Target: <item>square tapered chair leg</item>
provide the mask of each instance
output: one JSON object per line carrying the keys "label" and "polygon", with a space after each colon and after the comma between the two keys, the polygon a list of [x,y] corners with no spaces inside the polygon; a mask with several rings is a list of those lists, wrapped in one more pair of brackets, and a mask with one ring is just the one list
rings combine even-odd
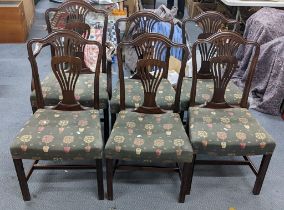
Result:
{"label": "square tapered chair leg", "polygon": [[106,174],[107,178],[107,196],[108,200],[113,200],[113,160],[111,159],[106,159],[106,170],[107,176]]}
{"label": "square tapered chair leg", "polygon": [[116,119],[116,114],[115,113],[113,114],[112,112],[111,117],[111,129],[112,129],[115,123]]}
{"label": "square tapered chair leg", "polygon": [[189,185],[189,181],[188,176],[189,178],[190,174],[192,174],[191,170],[192,168],[192,163],[185,163],[183,164],[182,177],[180,190],[179,199],[179,203],[184,203],[186,194],[187,194],[189,186],[187,185]]}
{"label": "square tapered chair leg", "polygon": [[256,177],[255,186],[254,184],[253,193],[255,195],[259,195],[261,190],[266,173],[272,156],[272,154],[268,154],[270,155],[263,155],[263,156],[258,173],[258,175]]}
{"label": "square tapered chair leg", "polygon": [[98,194],[99,200],[104,200],[104,193],[103,178],[103,170],[102,161],[101,159],[97,159],[96,162],[97,179]]}
{"label": "square tapered chair leg", "polygon": [[24,201],[28,201],[32,199],[31,198],[29,190],[26,176],[24,171],[22,159],[13,159],[13,160],[15,167],[17,175],[21,190]]}
{"label": "square tapered chair leg", "polygon": [[187,195],[189,195],[191,190],[192,181],[193,177],[194,169],[196,157],[195,153],[193,156],[191,167],[190,172],[188,179],[189,178],[188,188],[187,191]]}
{"label": "square tapered chair leg", "polygon": [[109,109],[107,108],[103,110],[104,114],[104,142],[106,143],[109,137]]}

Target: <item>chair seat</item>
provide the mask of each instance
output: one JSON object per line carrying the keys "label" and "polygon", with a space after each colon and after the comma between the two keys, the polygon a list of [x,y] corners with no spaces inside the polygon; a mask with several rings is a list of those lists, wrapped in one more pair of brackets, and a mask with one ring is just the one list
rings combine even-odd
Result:
{"label": "chair seat", "polygon": [[[80,104],[86,107],[94,107],[94,74],[81,74],[76,84],[75,93],[75,99],[79,100]],[[45,103],[46,106],[52,106],[57,104],[62,98],[60,86],[52,71],[42,82],[41,87],[42,85],[42,90]],[[102,109],[108,108],[108,104],[107,81],[107,75],[104,73],[100,73],[99,93],[100,107]],[[32,91],[30,98],[32,106],[36,108],[36,98],[35,91]]]}
{"label": "chair seat", "polygon": [[[126,108],[133,108],[141,106],[144,100],[144,93],[142,84],[140,80],[130,79],[125,79],[125,104]],[[175,97],[175,90],[167,79],[162,79],[161,83],[158,88],[156,99],[156,101],[157,105],[164,109],[170,110],[172,107],[174,103]],[[110,104],[111,112],[114,113],[118,113],[120,110],[120,86],[119,81],[116,85],[116,87],[113,92],[112,98]]]}
{"label": "chair seat", "polygon": [[101,130],[99,111],[95,110],[79,111],[62,111],[42,109],[38,109],[14,140],[10,148],[12,156],[15,159],[55,160],[59,159],[68,160],[102,159],[102,154],[103,144]]}
{"label": "chair seat", "polygon": [[[197,82],[196,95],[195,104],[204,104],[205,102],[210,100],[213,94],[214,86],[213,80],[209,79],[198,79]],[[230,104],[239,104],[241,100],[242,94],[242,90],[236,86],[233,82],[230,81],[227,86],[225,96],[225,100]],[[184,77],[184,78],[181,91],[181,99],[180,97],[181,103],[181,110],[185,111],[188,110],[189,106],[190,95],[192,83],[192,78]]]}
{"label": "chair seat", "polygon": [[259,124],[247,109],[241,108],[217,109],[211,109],[205,108],[193,107],[189,109],[190,139],[194,150],[198,154],[205,154],[221,156],[232,156],[255,155],[271,154],[275,148],[275,144],[272,138]]}
{"label": "chair seat", "polygon": [[111,159],[116,159],[132,161],[151,162],[191,162],[193,153],[189,140],[179,116],[177,113],[153,114],[143,114],[130,111],[121,111],[119,114],[109,139],[108,140],[105,149],[105,157]]}

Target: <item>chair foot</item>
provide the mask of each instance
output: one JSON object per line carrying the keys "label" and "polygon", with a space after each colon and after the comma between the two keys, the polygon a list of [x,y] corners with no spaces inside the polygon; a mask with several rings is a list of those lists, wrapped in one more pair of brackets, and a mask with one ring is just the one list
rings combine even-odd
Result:
{"label": "chair foot", "polygon": [[107,181],[107,199],[109,200],[113,200],[113,160],[111,159],[106,159],[106,165]]}
{"label": "chair foot", "polygon": [[37,107],[32,106],[32,110],[33,114],[37,111]]}
{"label": "chair foot", "polygon": [[256,178],[255,184],[253,190],[253,194],[255,195],[259,195],[261,190],[266,173],[272,156],[272,154],[268,154],[270,155],[263,155],[263,156],[260,166],[258,174]]}
{"label": "chair foot", "polygon": [[104,192],[103,177],[103,172],[102,161],[101,159],[97,159],[96,161],[96,165],[97,179],[98,192],[98,196],[99,200],[104,200]]}
{"label": "chair foot", "polygon": [[188,178],[190,175],[190,171],[192,163],[185,163],[183,164],[182,179],[180,189],[179,199],[179,203],[184,203],[186,194],[188,189],[189,180]]}
{"label": "chair foot", "polygon": [[25,201],[30,201],[31,199],[30,193],[29,190],[26,176],[24,171],[22,159],[13,159],[13,160],[17,175],[21,190],[24,202]]}
{"label": "chair foot", "polygon": [[191,188],[192,184],[193,175],[195,163],[196,157],[196,156],[194,153],[191,165],[189,177],[187,193],[185,194],[190,195]]}
{"label": "chair foot", "polygon": [[111,129],[112,129],[115,123],[116,119],[116,114],[113,114],[112,112],[111,117]]}
{"label": "chair foot", "polygon": [[104,114],[104,143],[106,144],[107,141],[109,137],[109,109],[107,108],[103,110]]}

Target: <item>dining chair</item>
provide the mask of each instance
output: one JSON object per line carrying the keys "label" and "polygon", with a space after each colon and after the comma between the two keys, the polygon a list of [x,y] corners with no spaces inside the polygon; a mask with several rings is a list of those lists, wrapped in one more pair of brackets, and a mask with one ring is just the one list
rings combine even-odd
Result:
{"label": "dining chair", "polygon": [[[100,80],[99,91],[100,89],[100,107],[103,111],[104,115],[101,119],[104,123],[104,138],[107,139],[109,135],[109,100],[111,93],[111,83],[109,82],[111,79],[111,56],[107,56],[114,51],[106,41],[107,32],[108,16],[104,10],[98,10],[88,3],[84,1],[76,0],[71,0],[63,3],[57,8],[49,8],[45,13],[45,18],[48,31],[50,33],[57,30],[64,29],[75,31],[82,35],[84,38],[92,40],[100,41],[103,47]],[[79,99],[81,104],[87,107],[93,107],[93,95],[94,89],[93,76],[96,65],[96,59],[92,59],[98,57],[98,48],[95,46],[90,46],[88,45],[75,53],[77,57],[81,58],[83,67],[78,80],[76,95]],[[61,97],[60,88],[53,73],[52,72],[46,76],[42,82],[42,87],[45,91],[44,96],[46,105],[54,105],[58,103]],[[33,112],[37,111],[36,98],[32,80],[32,91],[30,99]],[[54,49],[51,49],[51,55],[54,55]],[[97,34],[97,30],[102,31]],[[95,18],[100,18],[99,20]]]}
{"label": "dining chair", "polygon": [[[96,169],[97,175],[98,196],[100,200],[104,199],[103,181],[102,160],[103,144],[100,121],[99,107],[99,78],[102,53],[99,54],[95,73],[93,77],[95,87],[93,99],[94,101],[94,107],[85,107],[81,105],[76,96],[77,84],[82,66],[82,62],[80,58],[74,56],[72,52],[76,51],[86,45],[97,45],[99,52],[103,52],[103,48],[99,42],[86,40],[76,33],[68,30],[61,30],[63,31],[53,32],[43,39],[33,39],[28,42],[27,47],[33,75],[38,109],[26,123],[14,140],[10,148],[11,153],[17,174],[23,198],[26,202],[31,199],[27,182],[32,174],[33,170],[50,169]],[[50,47],[54,48],[55,56],[51,56],[51,65],[52,71],[61,90],[62,98],[59,103],[54,106],[48,106],[45,104],[44,91],[42,88],[39,75],[39,67],[37,61],[37,56],[41,53],[44,47]],[[91,162],[92,164],[69,165],[39,164],[38,162],[43,160],[54,161],[71,161]],[[35,160],[27,175],[25,174],[22,159]]]}
{"label": "dining chair", "polygon": [[[192,46],[192,52],[194,57],[199,45],[207,43],[214,48],[214,54],[209,61],[209,67],[214,85],[213,96],[207,103],[201,106],[197,104],[195,100],[196,96],[198,79],[196,62],[193,59],[193,80],[190,98],[190,107],[188,111],[188,119],[187,128],[189,133],[189,137],[194,151],[194,156],[193,160],[194,164],[213,165],[248,165],[256,176],[256,179],[252,194],[259,195],[271,157],[275,147],[275,143],[272,138],[252,115],[248,108],[248,99],[250,88],[258,58],[260,49],[259,43],[252,41],[247,41],[237,33],[229,32],[219,32],[207,39],[199,40]],[[235,56],[235,52],[241,45],[248,46],[253,46],[254,52],[250,58],[249,72],[242,95],[239,105],[231,104],[225,98],[226,89],[238,65],[238,61]],[[262,161],[258,170],[249,157],[257,155],[262,155]],[[200,155],[206,155],[210,158],[200,160],[196,159]],[[231,160],[213,160],[221,156],[226,157]],[[192,179],[192,173],[189,178],[190,186]],[[245,160],[237,160],[239,156]]]}
{"label": "dining chair", "polygon": [[[182,123],[179,116],[179,101],[182,78],[184,73],[185,65],[189,52],[185,45],[172,43],[168,38],[158,34],[144,34],[129,42],[122,42],[117,46],[120,87],[120,110],[109,139],[106,144],[104,152],[106,160],[107,180],[107,192],[109,200],[113,200],[113,175],[117,169],[130,169],[155,170],[155,166],[141,166],[135,165],[136,162],[156,164],[173,163],[174,167],[166,167],[156,166],[163,171],[167,172],[171,171],[180,172],[181,182],[179,202],[184,202],[186,193],[188,186],[188,177],[190,173],[192,153],[192,149]],[[164,78],[168,70],[169,57],[167,53],[168,48],[172,48],[177,47],[182,49],[184,53],[179,81],[173,102],[171,100],[170,106],[171,110],[166,110],[159,106],[159,95],[163,95],[164,89],[160,89]],[[142,88],[140,95],[143,102],[135,108],[127,107],[126,100],[131,89],[132,89],[124,78],[122,48],[136,47],[145,56],[137,61],[137,72],[140,78],[139,83],[133,84]],[[130,164],[121,164],[121,161],[125,161]],[[115,165],[112,164],[115,160]]]}
{"label": "dining chair", "polygon": [[[164,19],[152,12],[139,11],[133,14],[127,18],[121,18],[116,21],[115,26],[116,35],[117,39],[117,43],[128,41],[128,42],[133,40],[138,37],[146,33],[157,33],[159,26],[163,27],[168,29],[163,35],[167,36],[171,41],[174,33],[174,22],[171,20]],[[130,48],[128,49],[124,49],[123,53],[125,58],[124,66],[126,62],[130,62],[133,69],[129,69],[134,73],[130,77],[130,78],[125,80],[125,83],[129,86],[129,90],[132,89],[126,99],[126,103],[127,107],[134,107],[139,105],[142,101],[141,95],[142,91],[142,87],[139,81],[133,79],[139,78],[136,74],[135,66],[137,59],[143,59],[143,54],[138,49],[134,48]],[[117,115],[120,109],[120,92],[119,87],[120,85],[118,81],[113,91],[110,103],[110,108],[112,124],[113,125],[116,119],[116,115]],[[166,81],[166,76],[164,81],[163,79],[160,88],[165,88],[165,94],[168,93],[168,98],[174,99],[174,92],[168,81]],[[158,104],[164,107],[160,102],[163,102],[160,100],[158,100]],[[132,51],[132,54],[128,52]]]}
{"label": "dining chair", "polygon": [[[204,39],[208,38],[216,33],[220,30],[233,31],[234,29],[239,23],[238,21],[226,18],[223,14],[215,11],[207,11],[193,18],[188,18],[184,20],[182,25],[183,37],[183,43],[186,44],[190,37],[190,30],[187,30],[187,26],[190,22],[194,23],[202,29],[202,32],[198,35],[197,39]],[[211,99],[214,87],[212,76],[209,66],[210,62],[209,61],[214,54],[214,49],[210,45],[204,44],[199,44],[198,47],[201,61],[201,65],[199,70],[197,74],[197,89],[196,96],[195,100],[197,104],[203,104],[207,101]],[[184,78],[183,86],[181,92],[181,109],[184,111],[188,110],[190,98],[190,92],[192,85],[192,78],[188,77]],[[226,92],[225,96],[227,101],[232,104],[238,104],[241,99],[242,92],[233,82],[229,82]],[[200,59],[196,56],[192,56],[192,60]]]}

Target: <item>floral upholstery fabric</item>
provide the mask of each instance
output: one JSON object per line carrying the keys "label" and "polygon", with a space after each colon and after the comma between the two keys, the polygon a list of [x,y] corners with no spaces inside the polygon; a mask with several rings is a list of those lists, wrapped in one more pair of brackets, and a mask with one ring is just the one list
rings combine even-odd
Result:
{"label": "floral upholstery fabric", "polygon": [[204,154],[226,156],[259,155],[269,154],[273,152],[275,144],[272,138],[259,124],[247,109],[241,108],[217,109],[211,109],[205,108],[193,107],[189,109],[190,138],[194,151],[198,154]]}
{"label": "floral upholstery fabric", "polygon": [[[209,79],[198,79],[197,81],[196,96],[195,103],[198,104],[204,104],[205,102],[210,100],[213,94],[214,89],[214,85],[213,80]],[[192,83],[192,78],[184,77],[181,92],[181,99],[180,97],[181,105],[181,110],[185,111],[186,110],[188,109],[189,105],[190,95]],[[229,82],[228,87],[227,85],[225,96],[225,100],[230,104],[239,104],[241,100],[242,94],[242,90],[239,89],[233,82]]]}
{"label": "floral upholstery fabric", "polygon": [[[94,107],[94,74],[81,74],[78,79],[76,84],[75,93],[75,98],[79,101],[81,105],[88,107]],[[62,100],[61,88],[53,72],[51,72],[42,82],[41,86],[45,104],[47,106],[52,106],[58,104],[59,101]],[[102,73],[100,75],[99,91],[100,109],[104,109],[108,107],[108,103],[107,82],[107,78],[106,74]],[[35,91],[33,91],[30,98],[32,107],[36,107],[36,98]]]}
{"label": "floral upholstery fabric", "polygon": [[39,109],[35,113],[17,136],[10,148],[13,159],[56,160],[64,159],[62,160],[101,159],[102,155],[103,144],[101,130],[99,111],[95,110],[81,111],[59,111],[55,110]]}
{"label": "floral upholstery fabric", "polygon": [[[144,93],[142,84],[140,80],[129,79],[125,79],[125,104],[126,108],[136,108],[142,105],[144,100]],[[157,105],[164,109],[168,109],[168,110],[172,109],[173,103],[174,105],[175,95],[175,90],[167,79],[162,79],[157,91],[156,100]],[[115,89],[114,89],[112,97],[110,104],[112,114],[113,113],[118,113],[120,110],[120,86],[119,82],[118,82]]]}
{"label": "floral upholstery fabric", "polygon": [[105,157],[109,159],[116,159],[132,161],[153,162],[191,162],[193,152],[189,140],[179,116],[177,113],[153,114],[145,114],[128,111],[121,111],[119,114],[111,134],[105,147]]}

